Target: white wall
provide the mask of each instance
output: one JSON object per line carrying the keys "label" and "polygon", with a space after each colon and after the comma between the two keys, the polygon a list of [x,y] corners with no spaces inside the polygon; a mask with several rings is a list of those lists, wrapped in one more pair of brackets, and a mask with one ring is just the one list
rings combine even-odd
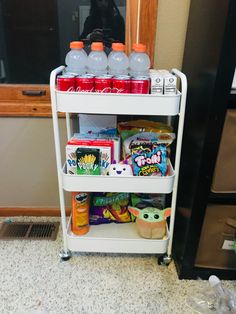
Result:
{"label": "white wall", "polygon": [[163,69],[170,69],[175,67],[181,70],[184,48],[185,40],[190,4],[191,0],[158,0],[157,28],[156,37],[155,54],[155,58],[154,63],[156,68]]}
{"label": "white wall", "polygon": [[[58,198],[57,177],[55,159],[55,154],[53,137],[52,120],[48,118],[20,118],[0,118],[0,154],[2,157],[0,167],[0,207],[25,207],[51,207],[59,206]],[[65,128],[63,126],[64,119],[60,119],[60,124],[62,143],[64,149],[66,138]]]}

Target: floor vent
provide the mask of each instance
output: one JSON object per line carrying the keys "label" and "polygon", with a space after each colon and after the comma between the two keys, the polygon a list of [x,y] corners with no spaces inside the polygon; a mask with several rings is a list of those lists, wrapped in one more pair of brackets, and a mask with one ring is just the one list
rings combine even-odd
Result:
{"label": "floor vent", "polygon": [[59,222],[50,223],[52,222],[40,222],[36,223],[22,222],[3,222],[1,226],[0,233],[0,239],[3,240],[26,239],[47,240],[56,240],[57,235],[59,226]]}

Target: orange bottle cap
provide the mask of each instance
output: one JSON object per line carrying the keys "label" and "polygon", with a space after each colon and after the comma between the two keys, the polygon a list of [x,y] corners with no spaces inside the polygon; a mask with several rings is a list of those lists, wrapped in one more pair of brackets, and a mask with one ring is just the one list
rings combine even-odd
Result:
{"label": "orange bottle cap", "polygon": [[70,42],[70,48],[73,49],[81,49],[85,46],[84,45],[82,41],[72,41],[74,42]]}
{"label": "orange bottle cap", "polygon": [[125,49],[125,47],[123,43],[112,43],[112,50],[117,51],[124,51]]}
{"label": "orange bottle cap", "polygon": [[93,42],[91,46],[91,50],[94,51],[103,51],[104,49],[103,43],[101,42]]}
{"label": "orange bottle cap", "polygon": [[132,46],[132,50],[135,50],[135,48],[138,44],[137,43],[133,43]]}
{"label": "orange bottle cap", "polygon": [[133,50],[136,52],[146,52],[146,45],[142,44],[133,44]]}

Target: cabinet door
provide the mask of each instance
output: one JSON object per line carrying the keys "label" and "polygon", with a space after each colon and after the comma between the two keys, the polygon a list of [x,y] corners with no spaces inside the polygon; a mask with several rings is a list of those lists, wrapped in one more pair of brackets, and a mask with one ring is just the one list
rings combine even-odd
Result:
{"label": "cabinet door", "polygon": [[231,269],[236,270],[236,256],[233,245],[234,245],[236,226],[236,206],[228,205],[215,205],[211,204],[207,206],[202,230],[197,253],[196,259],[195,266],[206,268],[227,269]]}
{"label": "cabinet door", "polygon": [[222,135],[219,150],[217,156],[217,160],[211,189],[213,192],[224,193],[236,193],[236,169],[235,165],[236,155],[236,110],[228,110],[226,116]]}

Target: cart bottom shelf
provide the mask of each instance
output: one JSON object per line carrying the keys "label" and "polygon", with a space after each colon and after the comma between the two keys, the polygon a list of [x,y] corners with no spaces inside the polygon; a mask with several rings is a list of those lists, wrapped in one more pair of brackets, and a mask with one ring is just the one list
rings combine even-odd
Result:
{"label": "cart bottom shelf", "polygon": [[90,226],[90,230],[87,234],[82,236],[78,236],[74,235],[71,231],[71,226],[69,221],[67,232],[68,249],[74,252],[93,252],[116,253],[128,253],[151,254],[162,254],[166,253],[169,239],[169,235],[168,230],[166,236],[162,239],[145,239],[139,236],[137,232],[135,223],[131,223],[117,224],[115,223]]}

